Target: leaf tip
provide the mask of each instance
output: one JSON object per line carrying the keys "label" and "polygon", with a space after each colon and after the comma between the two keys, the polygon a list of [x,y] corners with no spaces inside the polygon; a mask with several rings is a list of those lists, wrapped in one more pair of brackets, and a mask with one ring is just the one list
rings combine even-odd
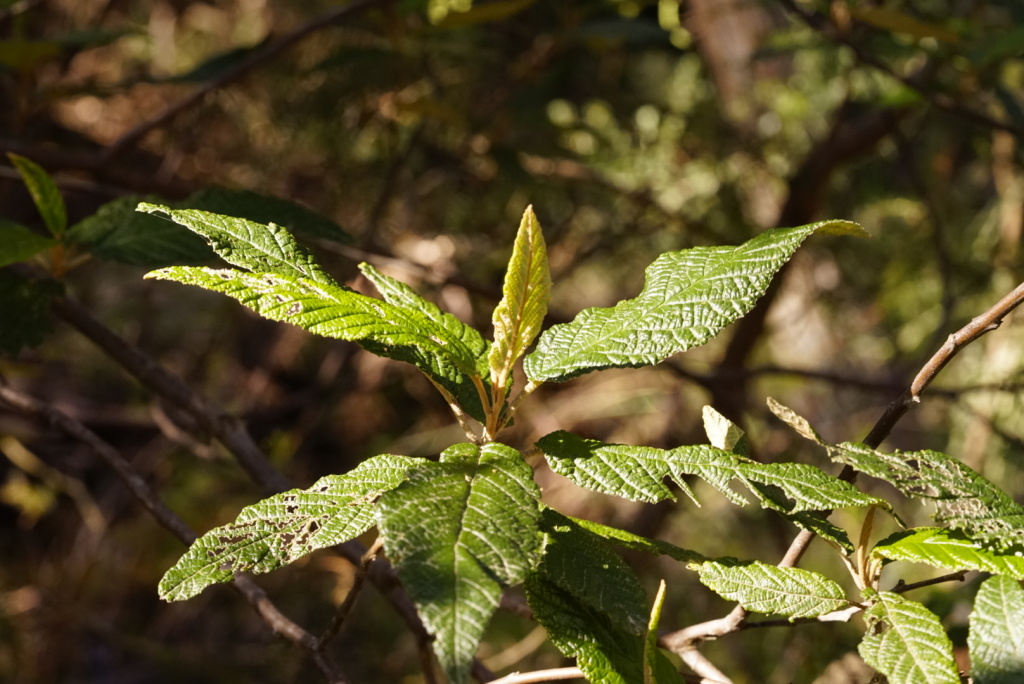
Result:
{"label": "leaf tip", "polygon": [[162,213],[170,215],[171,210],[168,206],[154,204],[147,202],[140,202],[136,208],[137,212],[153,214],[158,213]]}
{"label": "leaf tip", "polygon": [[818,231],[824,234],[837,235],[848,235],[866,238],[871,238],[872,236],[868,231],[859,224],[852,221],[838,219],[823,222],[819,227]]}

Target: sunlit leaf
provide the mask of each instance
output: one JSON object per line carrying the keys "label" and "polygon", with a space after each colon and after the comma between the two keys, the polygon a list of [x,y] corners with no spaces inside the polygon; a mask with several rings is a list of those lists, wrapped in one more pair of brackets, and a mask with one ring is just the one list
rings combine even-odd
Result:
{"label": "sunlit leaf", "polygon": [[775,274],[789,259],[805,238],[815,231],[866,234],[858,225],[844,221],[827,221],[797,228],[770,230],[737,247],[700,247],[663,254],[647,269],[645,286],[637,298],[620,302],[614,308],[593,308],[584,310],[570,323],[552,326],[541,335],[537,348],[524,359],[527,376],[534,381],[563,381],[596,370],[619,367],[636,367],[656,364],[674,354],[706,343],[730,323],[747,313],[765,291]]}
{"label": "sunlit leaf", "polygon": [[934,502],[937,507],[935,520],[961,530],[992,548],[1001,549],[1024,546],[1024,509],[998,487],[956,459],[940,452],[928,451],[882,453],[861,444],[845,443],[828,447],[829,456],[835,461],[846,464],[867,475],[888,481],[906,495]]}
{"label": "sunlit leaf", "polygon": [[975,598],[974,608],[970,618],[968,641],[971,659],[973,684],[1017,684],[1024,681],[1024,591],[1019,582],[1004,575],[987,579],[981,586]]}
{"label": "sunlit leaf", "polygon": [[635,534],[628,531],[587,520],[575,518],[569,518],[576,524],[585,530],[613,544],[627,548],[631,550],[640,551],[654,555],[665,555],[683,562],[699,562],[707,559],[702,554],[679,547],[662,540],[652,539]]}
{"label": "sunlit leaf", "polygon": [[551,284],[546,249],[540,225],[531,205],[524,213],[517,235],[503,285],[503,297],[493,312],[494,342],[489,354],[491,381],[495,387],[506,388],[515,363],[539,333],[547,310]]}
{"label": "sunlit leaf", "polygon": [[751,612],[783,614],[791,618],[806,617],[817,617],[843,608],[849,604],[841,587],[821,574],[797,568],[772,566],[757,561],[741,563],[723,563],[716,560],[690,566],[699,572],[701,582],[723,597],[737,601]]}
{"label": "sunlit leaf", "polygon": [[540,554],[539,505],[540,492],[532,480],[532,470],[515,449],[493,442],[480,447],[462,443],[445,450],[439,463],[427,462],[410,471],[408,482],[382,496],[378,516],[386,551],[429,632],[434,636],[433,649],[452,682],[467,682],[471,664],[490,617],[498,606],[504,587],[521,582]]}
{"label": "sunlit leaf", "polygon": [[920,603],[904,599],[899,594],[884,592],[876,595],[877,601],[865,613],[867,631],[858,648],[859,653],[867,663],[886,676],[891,684],[960,684],[960,679],[952,653],[952,645],[938,618]]}
{"label": "sunlit leaf", "polygon": [[153,214],[165,214],[175,222],[204,237],[219,256],[232,265],[257,273],[270,273],[302,277],[324,284],[335,284],[334,280],[315,262],[310,254],[298,245],[294,238],[286,229],[272,223],[266,225],[245,219],[221,215],[194,209],[177,210],[144,202],[138,205],[138,211]]}
{"label": "sunlit leaf", "polygon": [[420,460],[401,456],[384,455],[371,458],[344,475],[329,475],[305,490],[293,490],[276,495],[243,509],[234,522],[214,529],[200,537],[187,552],[164,576],[159,585],[160,596],[169,602],[191,598],[210,585],[231,580],[235,571],[263,573],[278,569],[318,549],[335,545],[356,537],[373,525],[376,503],[381,494],[397,486],[406,479],[406,472]]}
{"label": "sunlit leaf", "polygon": [[873,556],[894,560],[922,563],[951,570],[975,570],[1005,575],[1018,580],[1024,579],[1024,558],[1019,550],[1012,552],[999,552],[987,548],[980,542],[958,531],[941,528],[918,528],[897,533],[879,542],[872,551]]}

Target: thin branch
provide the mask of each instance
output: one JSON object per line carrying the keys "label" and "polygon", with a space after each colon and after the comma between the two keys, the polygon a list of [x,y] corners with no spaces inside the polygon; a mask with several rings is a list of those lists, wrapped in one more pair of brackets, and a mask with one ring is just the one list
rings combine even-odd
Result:
{"label": "thin branch", "polygon": [[889,590],[894,593],[903,593],[925,587],[952,581],[963,582],[968,571],[963,570],[927,580],[906,584],[901,578],[894,587]]}
{"label": "thin branch", "polygon": [[820,14],[803,9],[793,0],[778,0],[788,11],[797,16],[807,25],[829,38],[846,46],[852,50],[858,60],[888,75],[919,94],[937,108],[992,129],[1006,131],[1015,135],[1020,135],[1021,131],[1011,123],[1000,121],[975,110],[964,107],[953,97],[944,93],[936,92],[915,78],[899,74],[889,65],[870,54],[844,32],[839,30]]}
{"label": "thin branch", "polygon": [[326,647],[337,635],[356,602],[364,585],[369,566],[373,563],[383,545],[383,537],[379,537],[362,557],[360,564],[356,566],[353,582],[344,600],[339,606],[329,626],[317,641],[315,648],[317,652],[323,652]]}
{"label": "thin branch", "polygon": [[139,142],[143,138],[152,131],[167,124],[182,113],[203,100],[207,95],[237,80],[254,68],[270,61],[316,31],[321,30],[350,17],[376,4],[380,4],[383,0],[355,0],[347,5],[336,8],[308,22],[251,53],[234,67],[226,71],[191,94],[171,105],[158,115],[137,125],[119,138],[102,153],[101,161],[108,162]]}
{"label": "thin branch", "polygon": [[53,303],[53,311],[92,342],[154,393],[169,400],[184,410],[223,444],[248,474],[268,493],[278,493],[290,489],[292,485],[287,478],[275,469],[252,439],[241,420],[208,401],[190,388],[183,381],[166,370],[138,348],[116,334],[75,301],[65,297],[57,297]]}
{"label": "thin branch", "polygon": [[491,684],[531,684],[539,682],[562,681],[581,679],[586,677],[578,667],[566,667],[523,673],[514,673],[496,680]]}
{"label": "thin branch", "polygon": [[[19,411],[45,419],[50,425],[86,445],[114,470],[135,498],[159,523],[188,547],[198,538],[196,534],[181,518],[162,502],[158,496],[117,450],[75,419],[53,407],[14,389],[0,381],[0,399]],[[344,684],[347,680],[337,667],[318,648],[318,640],[306,630],[283,614],[270,600],[262,589],[247,575],[235,572],[233,585],[251,604],[270,628],[307,652],[330,684]]]}

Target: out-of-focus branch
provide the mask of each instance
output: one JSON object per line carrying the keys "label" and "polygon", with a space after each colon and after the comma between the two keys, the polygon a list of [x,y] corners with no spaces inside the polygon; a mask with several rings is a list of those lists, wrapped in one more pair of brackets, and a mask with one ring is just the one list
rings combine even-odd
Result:
{"label": "out-of-focus branch", "polygon": [[883,61],[870,54],[846,33],[835,26],[823,15],[803,8],[793,0],[777,0],[785,9],[801,19],[804,23],[827,37],[848,47],[852,50],[859,61],[885,73],[919,94],[931,104],[937,108],[991,129],[1006,131],[1019,136],[1023,132],[1011,123],[1000,121],[978,111],[965,107],[953,97],[944,93],[937,92],[913,76],[903,76]]}
{"label": "out-of-focus branch", "polygon": [[[45,419],[50,425],[86,445],[114,470],[140,504],[164,527],[187,546],[197,539],[196,533],[175,513],[165,505],[145,481],[115,449],[81,423],[55,408],[0,382],[0,400],[21,412]],[[310,633],[282,613],[250,577],[241,573],[234,573],[234,586],[251,604],[270,628],[307,652],[330,684],[343,684],[347,681],[339,669],[323,652],[318,640]]]}
{"label": "out-of-focus branch", "polygon": [[207,95],[237,80],[254,68],[268,62],[313,33],[346,19],[372,6],[385,3],[390,0],[355,0],[344,6],[338,7],[308,22],[251,53],[242,61],[188,96],[171,105],[158,115],[139,124],[119,138],[102,153],[102,160],[107,162],[136,144],[152,131],[167,124],[182,113],[203,100]]}

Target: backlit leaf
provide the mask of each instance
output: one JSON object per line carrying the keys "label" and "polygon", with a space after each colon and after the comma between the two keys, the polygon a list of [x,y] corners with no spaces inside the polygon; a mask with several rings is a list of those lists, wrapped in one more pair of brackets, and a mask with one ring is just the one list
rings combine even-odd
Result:
{"label": "backlit leaf", "polygon": [[0,220],[0,267],[26,260],[39,253],[55,245],[56,241],[10,221]]}
{"label": "backlit leaf", "polygon": [[489,354],[489,361],[492,385],[498,388],[506,388],[515,363],[538,335],[547,311],[551,284],[545,244],[540,226],[531,206],[526,209],[519,228],[503,285],[503,297],[493,312],[494,342]]}
{"label": "backlit leaf", "polygon": [[570,323],[552,326],[541,335],[537,348],[525,358],[526,375],[532,380],[560,382],[596,370],[618,367],[636,367],[657,364],[673,354],[707,343],[726,326],[748,312],[767,288],[771,280],[807,236],[816,231],[865,234],[859,225],[843,221],[827,221],[796,228],[770,230],[737,247],[699,247],[661,255],[647,270],[644,288],[637,298],[620,302],[614,308],[593,308],[584,310]]}
{"label": "backlit leaf", "polygon": [[951,570],[975,570],[1006,575],[1018,580],[1024,579],[1024,558],[1019,550],[1012,552],[1001,552],[988,549],[980,542],[959,531],[940,528],[918,528],[897,533],[879,542],[871,552],[874,556],[895,560],[922,563]]}

